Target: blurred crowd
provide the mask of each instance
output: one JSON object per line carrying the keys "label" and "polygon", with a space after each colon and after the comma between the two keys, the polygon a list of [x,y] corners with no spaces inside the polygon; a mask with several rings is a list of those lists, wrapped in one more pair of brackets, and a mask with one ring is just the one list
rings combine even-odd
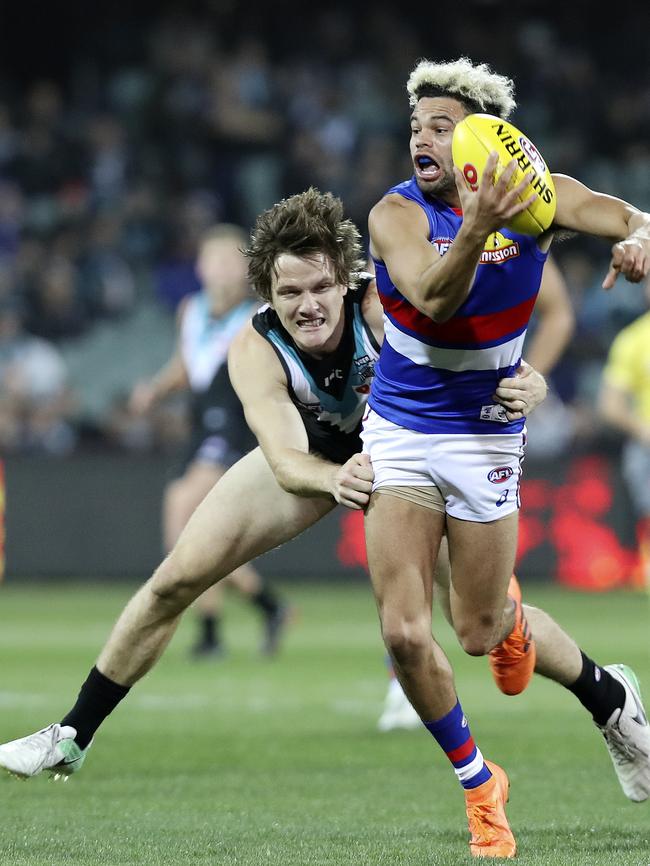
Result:
{"label": "blurred crowd", "polygon": [[[572,174],[595,187],[650,209],[650,75],[643,29],[618,16],[585,33],[581,17],[557,4],[520,4],[514,17],[511,5],[485,0],[406,16],[397,4],[376,4],[370,16],[353,4],[333,3],[309,12],[297,4],[171,3],[145,15],[127,9],[80,22],[85,36],[51,74],[44,68],[30,76],[5,67],[0,85],[0,449],[3,453],[38,452],[66,454],[91,442],[142,450],[171,447],[187,432],[178,406],[148,423],[128,416],[129,364],[117,355],[112,363],[124,366],[124,393],[105,395],[105,412],[89,417],[66,370],[66,349],[109,325],[117,332],[145,305],[155,305],[171,318],[181,298],[198,288],[194,265],[198,237],[213,223],[226,220],[249,229],[257,213],[280,198],[314,185],[342,196],[349,215],[365,233],[368,210],[390,185],[409,176],[406,77],[418,58],[450,59],[465,54],[515,78],[519,106],[513,119],[537,143],[553,170]],[[566,430],[594,431],[590,411],[607,347],[618,330],[646,308],[642,290],[621,282],[611,294],[599,289],[608,261],[607,245],[571,238],[557,246],[556,257],[567,281],[577,317],[577,332],[554,377],[555,411],[569,420]]]}

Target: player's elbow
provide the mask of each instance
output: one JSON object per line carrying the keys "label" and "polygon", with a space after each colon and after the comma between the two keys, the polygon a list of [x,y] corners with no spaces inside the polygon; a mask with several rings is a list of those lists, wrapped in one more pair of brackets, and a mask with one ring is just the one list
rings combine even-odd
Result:
{"label": "player's elbow", "polygon": [[289,461],[285,459],[269,459],[268,462],[278,485],[286,492],[295,493],[295,481],[294,474],[291,470],[291,465]]}
{"label": "player's elbow", "polygon": [[297,470],[291,459],[284,459],[275,461],[269,463],[276,481],[280,488],[287,493],[299,496],[309,495],[313,492],[308,478],[299,470]]}
{"label": "player's elbow", "polygon": [[448,308],[442,305],[438,305],[433,308],[429,317],[436,323],[443,323],[451,319],[456,311],[456,308]]}
{"label": "player's elbow", "polygon": [[436,297],[425,301],[419,307],[420,311],[435,323],[443,323],[447,321],[453,316],[459,305],[452,306],[444,298]]}
{"label": "player's elbow", "polygon": [[447,321],[456,313],[462,302],[457,297],[453,295],[446,284],[432,287],[422,286],[417,294],[421,301],[418,307],[427,317],[437,323],[443,323]]}

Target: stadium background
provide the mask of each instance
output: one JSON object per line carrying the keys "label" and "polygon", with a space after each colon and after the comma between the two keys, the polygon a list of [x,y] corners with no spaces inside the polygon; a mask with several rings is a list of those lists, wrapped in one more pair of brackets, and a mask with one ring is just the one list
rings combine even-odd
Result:
{"label": "stadium background", "polygon": [[[183,400],[171,400],[144,420],[130,416],[125,400],[135,380],[152,373],[169,354],[174,336],[174,310],[181,296],[198,288],[192,266],[197,237],[208,224],[225,219],[249,228],[256,214],[276,200],[313,184],[341,195],[350,215],[365,232],[367,211],[393,181],[408,175],[405,77],[418,57],[452,58],[464,53],[516,78],[519,107],[514,118],[539,146],[552,167],[650,210],[650,73],[644,29],[636,22],[633,5],[617,4],[617,16],[585,17],[590,5],[524,2],[517,5],[486,1],[449,5],[440,15],[378,2],[370,14],[359,5],[334,2],[307,10],[293,2],[239,4],[234,2],[108,4],[13,4],[4,8],[0,37],[0,327],[17,315],[25,332],[48,344],[25,370],[35,407],[18,418],[0,390],[0,446],[6,463],[8,578],[143,577],[160,557],[159,501],[166,474],[188,432]],[[531,421],[530,447],[526,463],[520,569],[522,576],[606,589],[625,582],[634,552],[634,523],[618,469],[620,438],[598,420],[593,407],[605,354],[616,332],[645,309],[642,289],[620,281],[610,294],[599,289],[609,255],[605,244],[575,238],[557,246],[556,254],[568,284],[578,323],[571,345],[552,376],[552,397]],[[260,564],[264,571],[290,579],[364,577],[360,523],[344,513]],[[0,335],[0,389],[3,358]]]}

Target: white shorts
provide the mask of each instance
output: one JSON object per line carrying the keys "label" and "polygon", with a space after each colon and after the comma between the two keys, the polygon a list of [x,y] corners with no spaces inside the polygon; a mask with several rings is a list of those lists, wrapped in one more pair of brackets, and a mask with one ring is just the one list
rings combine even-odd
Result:
{"label": "white shorts", "polygon": [[525,428],[521,433],[500,435],[452,434],[426,434],[407,429],[388,421],[370,409],[364,420],[362,433],[363,451],[370,456],[375,476],[372,490],[387,486],[437,486],[445,500],[446,513],[458,519],[480,522],[488,522],[505,517],[520,507],[519,489],[526,438]]}

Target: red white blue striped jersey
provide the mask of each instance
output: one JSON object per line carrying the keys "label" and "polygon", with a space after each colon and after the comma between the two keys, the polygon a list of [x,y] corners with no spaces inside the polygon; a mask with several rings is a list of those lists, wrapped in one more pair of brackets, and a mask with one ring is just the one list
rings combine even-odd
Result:
{"label": "red white blue striped jersey", "polygon": [[[462,434],[499,434],[520,432],[525,420],[508,422],[504,409],[492,400],[498,381],[505,376],[511,376],[519,365],[528,324],[536,299],[547,254],[539,250],[534,237],[516,233],[504,228],[488,237],[469,296],[448,321],[438,324],[417,310],[396,288],[383,261],[375,260],[377,289],[384,309],[384,339],[369,400],[369,406],[386,419],[406,428],[425,433]],[[462,215],[444,203],[422,193],[414,177],[388,190],[418,203],[426,213],[430,228],[429,239],[442,256],[453,242],[462,222]]]}

